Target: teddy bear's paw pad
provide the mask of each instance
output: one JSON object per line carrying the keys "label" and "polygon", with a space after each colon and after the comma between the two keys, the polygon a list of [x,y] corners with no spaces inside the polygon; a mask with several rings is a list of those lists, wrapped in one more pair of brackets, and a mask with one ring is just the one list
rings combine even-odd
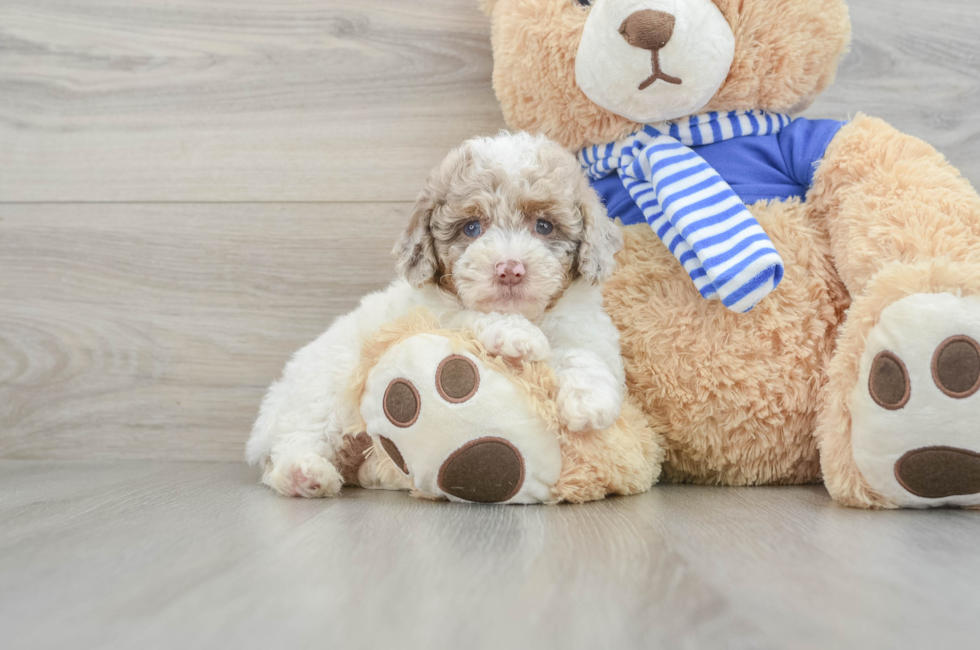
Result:
{"label": "teddy bear's paw pad", "polygon": [[474,396],[479,387],[480,379],[479,371],[475,363],[466,357],[459,355],[451,355],[442,361],[437,369],[436,376],[436,387],[441,397],[447,401],[456,404],[465,402]]}
{"label": "teddy bear's paw pad", "polygon": [[406,462],[394,442],[385,436],[378,436],[382,447],[394,463],[404,474],[408,475],[409,471]]}
{"label": "teddy bear's paw pad", "polygon": [[895,471],[897,480],[910,493],[923,498],[942,498],[961,495],[970,495],[980,492],[980,453],[968,450],[938,446],[913,450],[902,456],[896,464]]}
{"label": "teddy bear's paw pad", "polygon": [[397,427],[407,428],[414,424],[420,414],[420,398],[417,390],[411,382],[402,378],[395,378],[389,385],[385,392],[383,400],[384,413],[388,420]]}
{"label": "teddy bear's paw pad", "polygon": [[485,503],[539,503],[555,501],[552,491],[561,471],[561,453],[557,437],[535,410],[528,396],[509,378],[486,365],[474,355],[454,349],[449,339],[429,334],[412,337],[388,350],[371,373],[360,405],[369,432],[422,496]]}
{"label": "teddy bear's paw pad", "polygon": [[948,396],[958,400],[970,397],[980,389],[980,343],[968,336],[954,336],[943,342],[936,351],[932,363],[933,374],[937,387]]}
{"label": "teddy bear's paw pad", "polygon": [[882,313],[878,324],[869,332],[860,366],[858,383],[851,396],[853,458],[871,488],[899,507],[980,506],[980,341],[980,298],[940,294],[914,294],[888,306]]}
{"label": "teddy bear's paw pad", "polygon": [[451,454],[439,470],[438,485],[444,492],[464,500],[489,503],[504,502],[514,497],[520,490],[524,481],[524,461],[519,451],[507,441],[499,438],[482,438],[469,442]]}

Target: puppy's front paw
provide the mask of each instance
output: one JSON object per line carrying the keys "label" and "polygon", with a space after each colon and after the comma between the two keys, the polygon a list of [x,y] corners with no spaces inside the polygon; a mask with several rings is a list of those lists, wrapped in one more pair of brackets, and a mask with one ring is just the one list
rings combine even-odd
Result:
{"label": "puppy's front paw", "polygon": [[315,452],[310,451],[278,459],[273,462],[271,470],[267,471],[262,481],[284,496],[304,497],[308,498],[337,496],[343,484],[343,478],[338,470],[327,460]]}
{"label": "puppy's front paw", "polygon": [[540,329],[521,316],[509,315],[492,323],[483,329],[480,336],[481,343],[485,346],[490,354],[503,356],[515,359],[525,359],[529,361],[543,361],[550,357],[551,351],[548,339]]}
{"label": "puppy's front paw", "polygon": [[596,386],[596,382],[583,375],[570,377],[566,374],[566,379],[561,381],[557,402],[561,418],[569,430],[575,432],[606,429],[614,423],[620,412],[622,401],[619,395],[603,387]]}
{"label": "puppy's front paw", "polygon": [[557,398],[557,404],[562,421],[570,431],[603,430],[612,425],[619,416],[623,401],[622,391],[616,380],[606,367],[597,360],[583,355],[566,355],[558,372],[559,391]]}

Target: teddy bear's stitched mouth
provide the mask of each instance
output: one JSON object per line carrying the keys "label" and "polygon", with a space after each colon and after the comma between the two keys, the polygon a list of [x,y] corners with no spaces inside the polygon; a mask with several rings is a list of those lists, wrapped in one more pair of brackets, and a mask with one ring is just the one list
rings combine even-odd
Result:
{"label": "teddy bear's stitched mouth", "polygon": [[653,74],[645,80],[639,84],[638,90],[644,90],[654,84],[658,79],[674,85],[680,85],[683,83],[682,79],[667,74],[662,71],[659,58],[659,50],[651,51]]}
{"label": "teddy bear's stitched mouth", "polygon": [[658,80],[677,85],[683,84],[681,79],[664,73],[661,68],[659,53],[667,44],[673,36],[675,24],[675,16],[662,11],[646,9],[633,13],[624,20],[619,29],[619,33],[631,46],[650,51],[651,55],[653,74],[642,82],[638,89],[642,91],[652,85]]}

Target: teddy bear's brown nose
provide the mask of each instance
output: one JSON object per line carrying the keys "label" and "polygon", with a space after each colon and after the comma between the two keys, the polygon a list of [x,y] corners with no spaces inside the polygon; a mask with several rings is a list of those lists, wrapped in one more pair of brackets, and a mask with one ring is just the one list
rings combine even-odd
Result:
{"label": "teddy bear's brown nose", "polygon": [[670,14],[660,11],[647,9],[635,12],[624,20],[619,30],[624,39],[632,46],[647,50],[658,51],[664,47],[671,39],[676,19]]}

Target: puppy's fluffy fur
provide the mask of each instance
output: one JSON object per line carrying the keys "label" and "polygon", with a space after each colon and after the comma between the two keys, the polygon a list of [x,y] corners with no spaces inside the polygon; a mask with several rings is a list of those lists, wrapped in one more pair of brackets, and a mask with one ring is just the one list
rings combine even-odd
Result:
{"label": "puppy's fluffy fur", "polygon": [[[565,424],[573,431],[608,428],[618,416],[626,386],[617,330],[602,309],[601,284],[614,267],[614,255],[622,246],[622,237],[583,176],[576,160],[558,145],[539,136],[502,134],[491,138],[472,139],[453,151],[431,174],[419,196],[409,227],[394,248],[401,277],[385,290],[366,296],[355,311],[337,320],[322,336],[296,353],[285,369],[282,379],[269,388],[247,446],[247,461],[264,466],[263,481],[281,494],[310,497],[337,495],[344,481],[338,467],[345,432],[357,419],[358,404],[345,403],[344,395],[358,362],[362,342],[384,325],[422,306],[446,328],[471,328],[491,353],[518,359],[551,361],[559,380],[558,407]],[[375,487],[403,487],[361,469],[360,482]]]}

